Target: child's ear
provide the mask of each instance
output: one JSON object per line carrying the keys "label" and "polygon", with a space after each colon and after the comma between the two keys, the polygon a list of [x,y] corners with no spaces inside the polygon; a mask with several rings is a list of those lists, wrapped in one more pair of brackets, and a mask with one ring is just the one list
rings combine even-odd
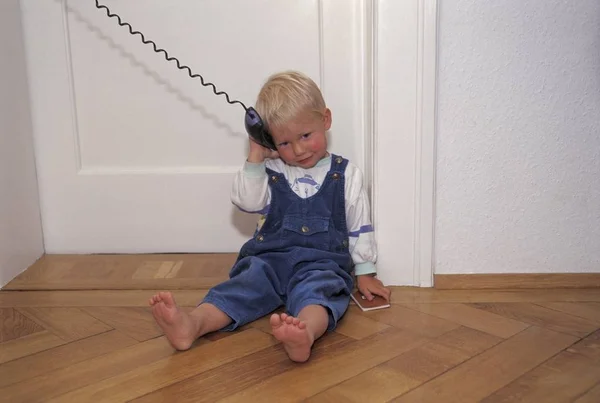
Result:
{"label": "child's ear", "polygon": [[324,127],[326,131],[330,129],[332,122],[332,114],[330,109],[328,108],[326,108],[323,117]]}

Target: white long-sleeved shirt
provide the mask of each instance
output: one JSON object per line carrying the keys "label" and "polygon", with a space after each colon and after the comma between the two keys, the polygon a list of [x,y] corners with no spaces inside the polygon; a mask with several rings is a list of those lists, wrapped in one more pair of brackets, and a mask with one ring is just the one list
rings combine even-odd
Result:
{"label": "white long-sleeved shirt", "polygon": [[[242,211],[264,215],[268,212],[271,196],[266,167],[276,172],[283,173],[293,191],[301,197],[309,197],[317,192],[322,184],[331,166],[331,155],[317,162],[317,165],[309,169],[287,165],[280,159],[268,159],[261,163],[251,163],[246,161],[243,167],[239,170],[234,178],[231,195],[232,203]],[[349,235],[349,250],[355,266],[355,274],[360,275],[376,273],[375,265],[377,253],[372,224],[370,218],[370,207],[366,190],[364,186],[362,173],[357,166],[349,162],[345,172],[345,196],[346,218]]]}

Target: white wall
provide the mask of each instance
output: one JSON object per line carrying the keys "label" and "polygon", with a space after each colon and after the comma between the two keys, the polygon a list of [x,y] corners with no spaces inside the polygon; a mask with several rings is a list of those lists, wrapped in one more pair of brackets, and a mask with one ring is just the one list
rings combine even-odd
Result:
{"label": "white wall", "polygon": [[21,17],[18,0],[1,0],[0,5],[0,60],[0,287],[7,283],[43,254],[43,244],[32,139],[25,57],[21,24]]}
{"label": "white wall", "polygon": [[439,87],[437,133],[437,173],[435,259],[436,273],[570,272],[599,272],[600,265],[600,2],[593,0],[482,1],[478,0],[445,0],[440,2]]}

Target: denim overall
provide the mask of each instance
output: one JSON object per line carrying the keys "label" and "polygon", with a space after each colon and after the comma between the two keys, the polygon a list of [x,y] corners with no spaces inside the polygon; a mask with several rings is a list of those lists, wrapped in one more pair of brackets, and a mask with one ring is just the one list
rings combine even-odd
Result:
{"label": "denim overall", "polygon": [[264,316],[284,305],[289,315],[296,316],[307,305],[321,305],[327,309],[329,317],[328,330],[333,330],[347,309],[353,284],[352,272],[353,264],[349,251],[345,209],[344,174],[348,160],[332,154],[330,169],[317,193],[307,198],[300,197],[291,189],[284,175],[267,168],[271,193],[271,203],[264,224],[255,232],[254,237],[244,244],[230,273],[230,279],[212,288],[203,301],[215,305],[234,321],[223,330],[231,330]]}

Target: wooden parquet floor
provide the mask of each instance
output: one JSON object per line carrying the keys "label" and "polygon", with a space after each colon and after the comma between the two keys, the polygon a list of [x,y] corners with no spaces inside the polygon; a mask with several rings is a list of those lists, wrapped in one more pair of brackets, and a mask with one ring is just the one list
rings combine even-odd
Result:
{"label": "wooden parquet floor", "polygon": [[95,256],[46,256],[0,291],[0,402],[230,402],[245,401],[280,402],[296,401],[317,402],[600,402],[600,289],[472,290],[440,290],[393,287],[392,308],[363,313],[353,304],[337,330],[318,340],[309,363],[293,364],[270,333],[267,317],[229,333],[213,333],[197,341],[188,352],[174,352],[154,322],[146,300],[157,290],[172,289],[178,303],[190,310],[204,295],[207,288],[225,278],[234,255],[155,255],[121,256],[99,255]]}

